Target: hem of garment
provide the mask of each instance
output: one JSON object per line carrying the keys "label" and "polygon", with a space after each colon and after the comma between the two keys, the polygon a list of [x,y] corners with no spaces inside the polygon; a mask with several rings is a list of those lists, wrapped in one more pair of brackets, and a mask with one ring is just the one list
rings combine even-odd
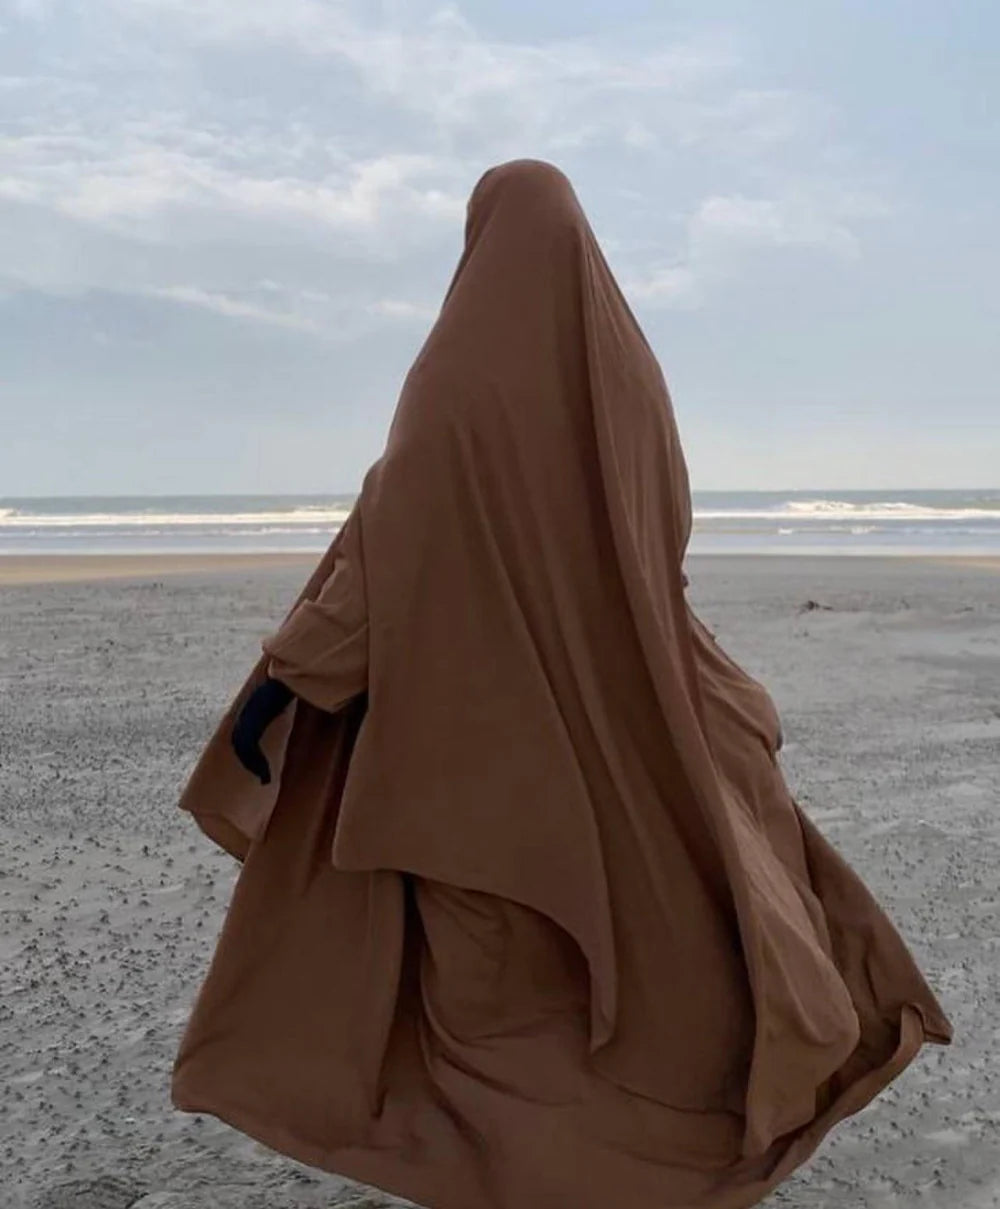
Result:
{"label": "hem of garment", "polygon": [[[273,1150],[313,1168],[366,1184],[386,1193],[414,1201],[428,1209],[472,1209],[483,1202],[479,1188],[458,1186],[455,1168],[425,1162],[411,1163],[389,1145],[378,1147],[362,1146],[326,1147],[288,1132],[279,1124],[265,1120],[235,1104],[216,1099],[208,1090],[200,1092],[185,1089],[183,1077],[177,1076],[171,1087],[171,1104],[181,1112],[209,1114]],[[918,1006],[906,1002],[901,1008],[897,1046],[887,1061],[863,1074],[806,1127],[796,1132],[766,1177],[726,1186],[724,1174],[711,1194],[687,1205],[665,1201],[669,1209],[748,1209],[759,1202],[811,1157],[829,1131],[843,1119],[860,1111],[906,1068],[925,1043],[943,1043],[926,1030]]]}
{"label": "hem of garment", "polygon": [[246,860],[252,841],[251,837],[238,827],[223,813],[210,814],[203,811],[195,812],[182,808],[195,822],[200,831],[221,849],[241,864]]}

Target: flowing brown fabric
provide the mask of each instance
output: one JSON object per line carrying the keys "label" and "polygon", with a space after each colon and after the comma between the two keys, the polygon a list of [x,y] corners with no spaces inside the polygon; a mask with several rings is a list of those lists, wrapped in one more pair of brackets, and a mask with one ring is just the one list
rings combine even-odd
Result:
{"label": "flowing brown fabric", "polygon": [[[865,1106],[928,1042],[949,1043],[953,1029],[891,920],[791,796],[779,764],[780,722],[768,692],[726,655],[687,603],[682,563],[692,524],[688,477],[670,401],[658,364],[614,280],[566,177],[549,164],[519,160],[486,172],[469,201],[465,248],[439,317],[408,375],[384,446],[343,526],[203,753],[180,802],[209,836],[243,863],[226,920],[175,1061],[171,1094],[178,1109],[212,1113],[278,1151],[440,1209],[734,1208],[755,1203],[807,1158],[835,1122]],[[275,780],[263,787],[235,761],[227,737],[236,709],[267,669],[300,698],[266,737]]]}

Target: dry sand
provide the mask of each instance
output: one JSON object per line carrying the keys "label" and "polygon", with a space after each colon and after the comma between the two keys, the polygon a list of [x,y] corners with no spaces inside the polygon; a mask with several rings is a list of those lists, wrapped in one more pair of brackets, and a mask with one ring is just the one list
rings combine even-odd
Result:
{"label": "dry sand", "polygon": [[[0,1205],[14,1209],[302,1209],[397,1203],[276,1155],[212,1118],[177,1113],[168,1102],[169,1071],[184,1020],[206,967],[238,869],[176,809],[177,794],[204,740],[256,655],[260,638],[279,622],[315,559],[282,566],[261,558],[212,574],[168,561],[129,569],[147,577],[4,586],[0,597]],[[813,1158],[764,1203],[806,1209],[860,1209],[919,1206],[980,1209],[1000,1205],[1000,578],[994,562],[932,560],[702,556],[689,559],[690,598],[727,650],[767,683],[783,714],[785,773],[799,801],[868,882],[907,939],[956,1026],[952,1047],[928,1046],[889,1089],[830,1135]]]}

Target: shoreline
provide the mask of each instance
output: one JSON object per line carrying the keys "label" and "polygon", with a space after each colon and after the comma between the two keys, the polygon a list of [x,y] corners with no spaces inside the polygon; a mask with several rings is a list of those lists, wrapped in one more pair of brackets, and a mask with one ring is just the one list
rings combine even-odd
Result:
{"label": "shoreline", "polygon": [[320,557],[320,553],[273,553],[52,554],[0,554],[0,587],[65,583],[100,582],[115,579],[143,579],[168,575],[247,571],[314,565]]}
{"label": "shoreline", "polygon": [[[315,566],[323,551],[295,552],[96,554],[0,554],[0,587],[95,582],[119,579],[146,579],[167,575],[208,574]],[[866,554],[855,552],[803,553],[749,551],[745,552],[689,552],[688,560],[753,559],[779,558],[787,560],[846,559],[850,560],[939,563],[951,566],[1000,572],[1000,555],[977,555],[924,553]]]}

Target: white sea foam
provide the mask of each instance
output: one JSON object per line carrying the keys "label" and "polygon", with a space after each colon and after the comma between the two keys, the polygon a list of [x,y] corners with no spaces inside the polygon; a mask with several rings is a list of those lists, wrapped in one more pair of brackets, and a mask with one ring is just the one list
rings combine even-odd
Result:
{"label": "white sea foam", "polygon": [[743,519],[808,520],[854,519],[894,521],[919,520],[934,521],[984,519],[992,518],[1000,521],[1000,508],[941,508],[901,501],[875,501],[863,503],[836,499],[815,499],[811,500],[787,500],[770,508],[748,509],[694,509],[694,518],[701,520]]}
{"label": "white sea foam", "polygon": [[[72,497],[31,500],[10,497],[0,500],[0,555],[22,553],[323,550],[349,516],[357,496],[332,494],[328,496],[278,496]],[[1000,549],[1000,490],[904,491],[894,492],[755,492],[694,492],[692,550],[857,553],[921,551],[992,553]]]}
{"label": "white sea foam", "polygon": [[342,524],[350,510],[342,508],[298,507],[290,510],[231,513],[163,513],[143,511],[47,514],[17,509],[0,509],[0,528],[16,529],[77,528],[155,528],[200,527],[223,528],[253,526],[258,529],[280,527],[287,532],[292,527]]}

